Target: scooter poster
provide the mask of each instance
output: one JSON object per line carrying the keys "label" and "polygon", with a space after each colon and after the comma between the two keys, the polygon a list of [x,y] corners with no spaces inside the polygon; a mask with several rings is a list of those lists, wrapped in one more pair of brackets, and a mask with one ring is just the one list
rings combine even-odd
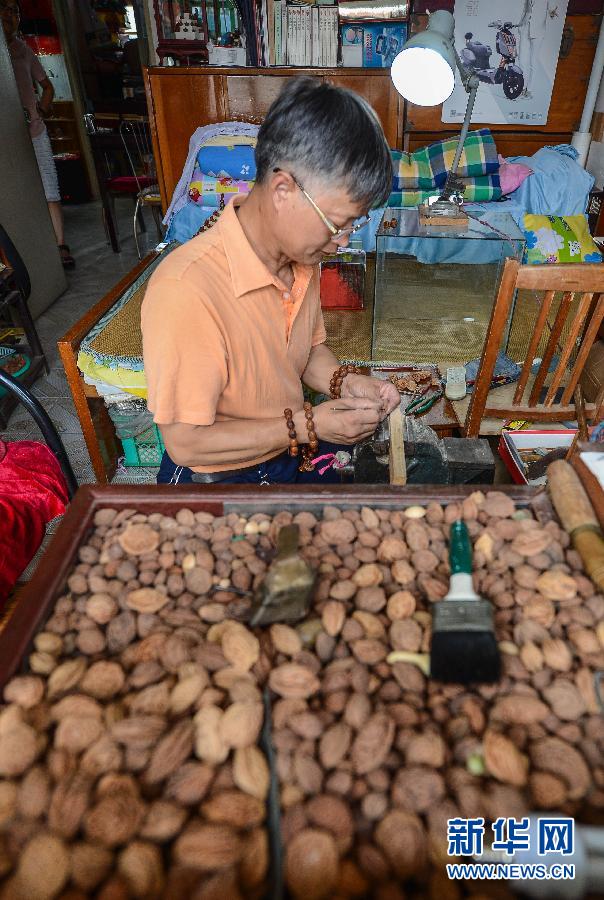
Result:
{"label": "scooter poster", "polygon": [[[490,0],[455,0],[455,47],[465,69],[476,74],[480,82],[472,117],[472,123],[503,124],[532,127],[546,124],[557,65],[568,0],[506,0],[505,4],[497,4]],[[443,105],[442,122],[463,122],[468,97],[457,71],[455,90]]]}

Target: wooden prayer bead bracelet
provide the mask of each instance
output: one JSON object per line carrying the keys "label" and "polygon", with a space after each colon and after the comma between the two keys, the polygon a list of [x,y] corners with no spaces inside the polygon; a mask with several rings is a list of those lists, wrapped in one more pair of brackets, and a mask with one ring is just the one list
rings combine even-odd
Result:
{"label": "wooden prayer bead bracelet", "polygon": [[[299,467],[299,471],[314,471],[314,465],[312,462],[312,458],[317,452],[319,445],[318,438],[314,427],[313,412],[312,406],[309,402],[305,402],[303,406],[308,434],[308,445],[303,447],[302,454],[302,460]],[[294,423],[292,410],[286,407],[284,414],[288,430],[289,446],[289,454],[294,457],[298,455],[299,449],[297,434]]]}
{"label": "wooden prayer bead bracelet", "polygon": [[345,377],[350,374],[360,374],[360,370],[356,366],[349,364],[345,365],[342,365],[334,371],[330,383],[330,397],[333,399],[339,399],[341,396],[341,391],[342,383]]}

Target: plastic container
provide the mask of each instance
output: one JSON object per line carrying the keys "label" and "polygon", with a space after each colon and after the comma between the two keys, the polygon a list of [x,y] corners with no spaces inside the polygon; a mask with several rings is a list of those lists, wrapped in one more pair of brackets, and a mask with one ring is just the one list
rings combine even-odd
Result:
{"label": "plastic container", "polygon": [[[24,362],[22,366],[15,372],[11,373],[14,378],[19,378],[29,370],[31,364],[31,360],[26,354],[18,354],[23,356]],[[6,363],[10,357],[15,354],[10,352],[5,354],[0,355],[0,363]],[[0,387],[0,397],[4,396],[8,391],[4,388]],[[6,348],[2,348],[4,351]]]}
{"label": "plastic container", "polygon": [[321,305],[323,309],[356,310],[362,310],[364,306],[366,263],[366,255],[363,249],[352,246],[324,259],[321,264],[320,289]]}
{"label": "plastic container", "polygon": [[124,454],[123,466],[130,467],[159,466],[165,449],[159,430],[155,424],[151,428],[133,438],[121,438]]}

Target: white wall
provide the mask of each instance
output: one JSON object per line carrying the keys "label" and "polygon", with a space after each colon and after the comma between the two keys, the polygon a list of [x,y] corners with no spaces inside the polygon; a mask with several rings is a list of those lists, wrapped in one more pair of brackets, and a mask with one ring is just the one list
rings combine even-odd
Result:
{"label": "white wall", "polygon": [[0,173],[0,221],[21,255],[28,270],[32,286],[29,304],[32,315],[37,316],[49,306],[65,289],[67,285],[29,133],[18,94],[11,62],[3,32],[0,27]]}

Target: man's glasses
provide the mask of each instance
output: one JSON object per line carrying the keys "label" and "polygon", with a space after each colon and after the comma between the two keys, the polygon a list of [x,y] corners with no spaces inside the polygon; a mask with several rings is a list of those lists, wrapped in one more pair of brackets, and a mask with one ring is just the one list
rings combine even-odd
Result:
{"label": "man's glasses", "polygon": [[[352,226],[344,228],[339,228],[324,214],[316,203],[291,172],[286,172],[291,178],[318,215],[329,231],[333,241],[337,241],[345,237],[351,236],[359,231],[370,222],[370,216],[365,216],[359,220]],[[285,171],[277,167],[273,169],[273,172]]]}

